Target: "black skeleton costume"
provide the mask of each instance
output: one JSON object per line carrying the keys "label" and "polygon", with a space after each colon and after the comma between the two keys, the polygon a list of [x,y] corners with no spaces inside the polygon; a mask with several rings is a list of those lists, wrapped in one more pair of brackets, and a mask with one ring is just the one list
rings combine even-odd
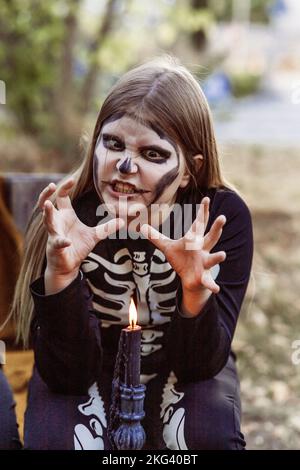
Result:
{"label": "black skeleton costume", "polygon": [[[147,436],[146,449],[244,449],[245,443],[240,427],[240,409],[239,384],[231,345],[239,313],[249,279],[252,259],[253,243],[251,217],[246,204],[233,190],[225,189],[209,189],[205,194],[187,193],[177,203],[194,203],[193,220],[196,215],[196,206],[206,194],[210,197],[210,216],[206,232],[219,214],[224,214],[227,220],[221,238],[212,251],[224,250],[227,255],[226,260],[213,268],[213,277],[221,288],[219,294],[212,294],[199,315],[193,318],[185,318],[180,315],[181,295],[180,279],[161,252],[148,239],[107,239],[100,242],[81,265],[80,274],[70,285],[57,294],[45,296],[43,275],[31,284],[31,290],[35,307],[35,315],[32,325],[32,338],[35,355],[35,367],[29,390],[28,406],[25,419],[25,447],[31,449],[110,449],[107,437],[107,421],[111,395],[112,376],[121,328],[127,325],[130,299],[134,298],[138,312],[138,322],[142,327],[141,364],[141,382],[146,383],[145,416],[143,423]],[[79,218],[92,227],[102,220],[96,214],[100,199],[92,187],[74,202],[74,208]],[[173,234],[177,221],[172,218],[171,225]]]}

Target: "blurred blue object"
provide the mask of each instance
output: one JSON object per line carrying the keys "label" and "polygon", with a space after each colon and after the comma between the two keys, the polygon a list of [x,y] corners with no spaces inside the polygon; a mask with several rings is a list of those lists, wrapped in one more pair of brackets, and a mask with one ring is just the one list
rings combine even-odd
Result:
{"label": "blurred blue object", "polygon": [[217,105],[222,103],[232,97],[232,90],[230,81],[227,75],[223,72],[215,72],[206,79],[201,85],[204,93],[208,101],[212,105]]}
{"label": "blurred blue object", "polygon": [[267,6],[267,11],[271,17],[272,15],[273,17],[278,16],[286,12],[288,8],[287,4],[286,4],[285,0],[276,0]]}
{"label": "blurred blue object", "polygon": [[73,70],[76,77],[81,78],[86,75],[87,71],[87,69],[86,65],[83,64],[83,62],[75,58],[73,65]]}

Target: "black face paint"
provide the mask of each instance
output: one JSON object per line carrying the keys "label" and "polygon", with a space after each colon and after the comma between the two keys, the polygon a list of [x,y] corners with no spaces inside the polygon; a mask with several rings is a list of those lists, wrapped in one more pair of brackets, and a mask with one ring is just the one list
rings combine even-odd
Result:
{"label": "black face paint", "polygon": [[127,157],[122,163],[119,167],[118,171],[121,173],[126,174],[130,173],[131,171],[131,158],[129,157]]}
{"label": "black face paint", "polygon": [[[174,149],[179,161],[179,154],[178,147],[174,141],[164,133],[164,131],[155,125],[151,123],[146,120],[140,120],[140,123],[146,127],[147,127],[155,132],[160,138],[160,139],[168,141]],[[132,113],[125,112],[127,113],[123,113],[130,118],[139,122],[139,121],[136,116]]]}
{"label": "black face paint", "polygon": [[160,138],[160,139],[168,141],[172,147],[173,147],[179,162],[179,150],[177,144],[169,137],[164,133],[164,131],[155,125],[145,120],[138,119],[136,115],[134,113],[126,112],[119,112],[115,114],[114,114],[109,117],[102,123],[102,127],[107,124],[115,121],[122,118],[124,116],[126,116],[133,120],[134,120],[138,123],[139,122],[146,127],[153,130]]}
{"label": "black face paint", "polygon": [[179,173],[178,170],[178,166],[171,170],[160,179],[156,187],[155,194],[154,198],[150,205],[155,203],[159,198],[167,187],[171,185],[173,181],[177,178]]}
{"label": "black face paint", "polygon": [[[173,147],[177,157],[177,163],[176,167],[171,170],[166,174],[159,180],[155,190],[155,195],[153,199],[147,206],[148,208],[157,201],[163,193],[167,187],[171,185],[176,178],[178,177],[179,173],[179,150],[177,144],[170,138],[158,127],[146,121],[142,120],[141,124],[148,128],[153,130],[160,138],[160,139],[168,141]],[[109,117],[102,123],[102,127],[106,124],[120,119],[125,115],[134,120],[138,120],[134,114],[126,112],[119,112]],[[131,160],[129,157],[120,165],[119,170],[120,172],[125,174],[131,171]],[[100,190],[99,190],[95,175],[97,175],[98,165],[97,157],[95,158],[94,167],[94,183],[97,190],[98,194],[101,194]]]}
{"label": "black face paint", "polygon": [[155,195],[154,199],[151,204],[154,204],[159,198],[167,187],[171,185],[176,178],[178,177],[179,173],[179,153],[177,145],[168,137],[164,134],[162,130],[153,125],[149,126],[158,134],[161,139],[164,139],[168,141],[173,147],[175,151],[177,158],[177,166],[173,169],[171,170],[160,179],[156,187]]}
{"label": "black face paint", "polygon": [[178,147],[174,141],[170,138],[160,129],[154,125],[153,124],[149,124],[148,127],[152,129],[160,138],[169,142],[170,144],[174,149],[177,156],[178,161],[179,159],[179,152]]}

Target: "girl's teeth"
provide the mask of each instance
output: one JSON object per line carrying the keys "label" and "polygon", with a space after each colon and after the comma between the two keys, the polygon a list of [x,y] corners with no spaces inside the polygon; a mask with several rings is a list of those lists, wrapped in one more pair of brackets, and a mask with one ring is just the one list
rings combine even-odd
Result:
{"label": "girl's teeth", "polygon": [[133,194],[136,192],[132,189],[129,189],[122,185],[115,184],[114,186],[114,190],[118,192],[121,192],[127,194]]}

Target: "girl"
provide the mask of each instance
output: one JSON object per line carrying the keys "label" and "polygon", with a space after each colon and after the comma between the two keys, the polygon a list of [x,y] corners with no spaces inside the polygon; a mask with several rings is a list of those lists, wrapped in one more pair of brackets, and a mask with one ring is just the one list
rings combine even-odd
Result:
{"label": "girl", "polygon": [[217,150],[208,105],[199,85],[188,70],[172,59],[163,58],[142,65],[126,73],[111,90],[99,113],[89,151],[81,167],[57,186],[53,182],[41,193],[26,234],[26,252],[15,294],[13,310],[18,319],[20,337],[27,343],[30,335],[35,354],[35,365],[29,389],[28,405],[25,418],[25,448],[33,449],[110,449],[107,428],[113,371],[121,328],[127,325],[130,300],[134,298],[138,312],[138,322],[142,327],[141,364],[141,382],[146,383],[144,428],[147,436],[145,449],[243,449],[246,445],[240,429],[241,414],[238,377],[231,345],[239,313],[249,279],[252,257],[252,228],[249,210],[241,198],[225,184],[220,172]]}

